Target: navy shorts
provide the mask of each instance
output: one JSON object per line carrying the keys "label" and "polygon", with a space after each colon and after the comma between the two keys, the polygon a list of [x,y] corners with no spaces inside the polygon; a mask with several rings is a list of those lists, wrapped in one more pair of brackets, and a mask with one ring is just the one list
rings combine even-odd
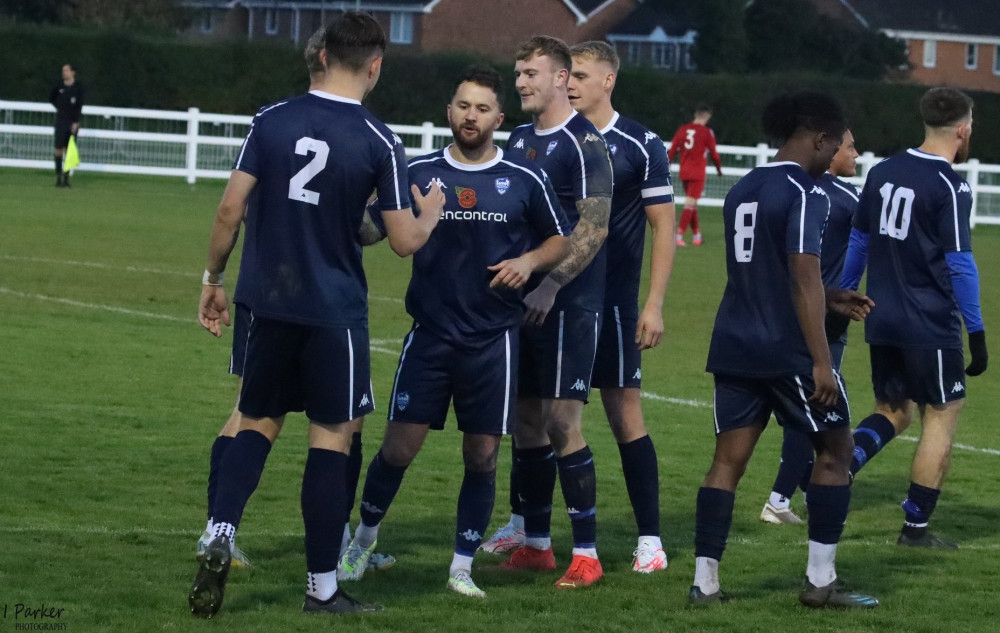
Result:
{"label": "navy shorts", "polygon": [[312,326],[256,317],[251,317],[239,406],[240,413],[252,418],[279,417],[293,411],[304,411],[309,420],[320,423],[331,424],[346,422],[371,412],[374,408],[370,377],[369,340],[366,328],[340,328]]}
{"label": "navy shorts", "polygon": [[550,312],[541,326],[523,325],[520,332],[521,341],[518,395],[530,398],[588,400],[597,342],[601,326],[601,316],[599,312],[569,309]]}
{"label": "navy shorts", "polygon": [[848,426],[850,422],[850,412],[845,388],[839,374],[835,372],[840,392],[836,403],[829,407],[807,401],[814,390],[814,383],[811,375],[786,376],[774,378],[759,379],[716,374],[714,400],[716,434],[756,424],[766,425],[772,412],[782,426],[805,433],[813,433]]}
{"label": "navy shorts", "polygon": [[605,311],[594,364],[592,386],[599,389],[620,387],[637,388],[641,387],[641,354],[635,341],[635,336],[638,320],[638,315],[636,307],[611,306]]}
{"label": "navy shorts", "polygon": [[453,400],[459,430],[465,433],[500,435],[511,433],[517,385],[518,329],[513,328],[487,345],[473,349],[455,346],[416,324],[404,340],[392,393],[392,399],[388,419],[392,421],[425,424],[436,430],[444,428],[450,402]]}
{"label": "navy shorts", "polygon": [[62,149],[67,147],[71,135],[71,131],[73,123],[70,121],[61,119],[57,119],[54,128],[54,147],[57,149]]}
{"label": "navy shorts", "polygon": [[235,312],[233,319],[233,334],[232,351],[230,360],[229,371],[230,374],[242,377],[246,355],[247,341],[249,333],[251,318],[251,312],[248,305],[241,303],[235,303],[233,307]]}
{"label": "navy shorts", "polygon": [[919,404],[940,404],[964,398],[966,394],[963,351],[959,349],[908,349],[878,345],[870,345],[870,354],[874,395],[881,402],[899,402],[903,400],[911,400]]}

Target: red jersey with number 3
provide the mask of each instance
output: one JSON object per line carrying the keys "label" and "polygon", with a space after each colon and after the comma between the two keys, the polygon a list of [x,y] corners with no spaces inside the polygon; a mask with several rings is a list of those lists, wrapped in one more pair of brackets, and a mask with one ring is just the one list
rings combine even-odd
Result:
{"label": "red jersey with number 3", "polygon": [[671,161],[678,152],[680,153],[680,180],[705,180],[706,176],[707,158],[706,154],[710,153],[717,168],[721,169],[721,162],[716,149],[715,137],[713,131],[704,125],[691,122],[683,125],[676,131],[667,155]]}

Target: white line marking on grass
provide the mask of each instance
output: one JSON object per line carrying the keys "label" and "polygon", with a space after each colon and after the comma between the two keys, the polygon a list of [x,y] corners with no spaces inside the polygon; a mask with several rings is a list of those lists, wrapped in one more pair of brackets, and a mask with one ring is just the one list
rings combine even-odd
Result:
{"label": "white line marking on grass", "polygon": [[5,294],[17,297],[51,302],[94,310],[103,311],[162,320],[191,324],[197,324],[197,317],[183,318],[174,316],[134,310],[115,306],[96,304],[78,301],[66,298],[48,296],[39,294],[19,292],[5,287],[0,287],[0,294]]}
{"label": "white line marking on grass", "polygon": [[16,256],[8,255],[0,255],[0,259],[11,261],[65,265],[71,266],[101,269],[110,269],[131,272],[193,277],[198,277],[198,273],[188,272],[182,272],[152,268],[146,268],[131,266],[120,267],[98,262],[90,262],[70,260],[59,260],[47,258]]}
{"label": "white line marking on grass", "polygon": [[[65,298],[29,293],[24,293],[0,286],[0,293],[17,297],[52,302],[81,308],[190,324],[198,323],[195,317],[185,318],[135,310],[114,306],[83,302]],[[705,401],[670,397],[642,390],[641,394],[643,398],[656,401],[685,406],[708,409],[712,408],[712,403]],[[381,346],[395,342],[389,339],[373,339],[369,342],[371,351],[395,356],[399,354],[398,350],[391,349]],[[997,456],[1000,456],[1000,450],[955,443],[953,447],[962,450]],[[37,259],[37,261],[52,261],[58,263],[72,263],[97,267],[106,267],[102,264],[75,262],[59,262],[55,260],[45,260]],[[903,435],[901,439],[915,443],[920,439]],[[28,260],[37,258],[16,258],[9,256],[0,256],[4,259],[19,259]],[[402,302],[402,300],[386,297],[381,297],[385,300]],[[168,271],[155,271],[150,269],[146,272],[160,272],[173,275]]]}
{"label": "white line marking on grass", "polygon": [[664,396],[650,392],[642,391],[641,396],[647,399],[698,408],[712,408],[712,403],[705,401],[677,398]]}
{"label": "white line marking on grass", "polygon": [[[110,269],[128,272],[181,276],[191,278],[196,278],[201,274],[192,272],[130,266],[121,267],[99,262],[93,262],[21,256],[7,255],[0,255],[1,260],[51,264],[102,269]],[[400,298],[375,295],[370,295],[368,299],[379,301],[402,304],[404,300]]]}

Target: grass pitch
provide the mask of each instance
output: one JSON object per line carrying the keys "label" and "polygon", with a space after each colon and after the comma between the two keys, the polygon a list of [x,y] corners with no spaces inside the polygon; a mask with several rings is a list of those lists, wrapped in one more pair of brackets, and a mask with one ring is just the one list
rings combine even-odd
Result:
{"label": "grass pitch", "polygon": [[[236,383],[226,372],[232,333],[215,341],[195,323],[196,308],[209,228],[224,184],[81,173],[70,190],[55,189],[49,173],[0,169],[0,477],[0,633],[34,624],[67,631],[318,631],[343,626],[359,631],[645,631],[994,631],[1000,610],[995,595],[1000,537],[1000,450],[993,417],[1000,408],[999,352],[986,375],[971,379],[949,478],[932,524],[935,530],[962,543],[959,552],[904,551],[895,546],[917,427],[891,445],[859,475],[838,560],[839,573],[853,585],[880,597],[883,606],[868,613],[812,612],[797,605],[796,595],[806,568],[806,527],[765,525],[757,519],[777,467],[781,433],[774,427],[765,434],[738,494],[729,548],[722,564],[722,585],[737,599],[719,608],[695,611],[684,606],[693,571],[694,499],[712,452],[711,377],[703,372],[712,323],[725,280],[719,210],[702,210],[706,245],[680,250],[667,298],[665,343],[644,356],[645,413],[659,455],[662,527],[670,568],[648,577],[629,570],[636,535],[615,446],[596,395],[584,420],[599,476],[599,547],[607,578],[591,590],[557,593],[552,584],[570,559],[569,522],[561,511],[554,512],[553,533],[559,573],[505,574],[491,555],[477,555],[475,577],[489,599],[475,602],[445,590],[457,496],[462,474],[460,440],[454,428],[432,435],[406,478],[382,531],[380,549],[400,559],[394,570],[370,574],[349,589],[360,598],[386,605],[382,614],[336,622],[300,614],[305,581],[299,491],[306,446],[305,419],[291,415],[245,515],[238,542],[256,561],[253,570],[233,570],[221,614],[212,621],[198,621],[187,612],[186,593],[195,572],[194,543],[203,528],[208,451],[234,400]],[[364,438],[366,466],[378,447],[398,349],[409,324],[402,303],[410,265],[379,245],[365,252],[371,292],[372,361],[378,411],[369,418]],[[990,332],[1000,323],[1000,228],[978,227],[973,238],[982,280],[984,317]],[[861,328],[854,326],[844,365],[856,422],[867,414],[873,404]],[[508,451],[504,448],[492,528],[506,520]],[[228,267],[235,281],[238,252]]]}

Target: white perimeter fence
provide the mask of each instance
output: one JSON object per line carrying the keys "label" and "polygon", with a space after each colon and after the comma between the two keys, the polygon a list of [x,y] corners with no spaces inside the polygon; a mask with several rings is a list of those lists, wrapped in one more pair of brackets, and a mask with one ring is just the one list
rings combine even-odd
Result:
{"label": "white perimeter fence", "polygon": [[[166,111],[93,106],[84,106],[78,140],[81,158],[80,171],[157,175],[181,177],[193,184],[198,178],[226,179],[251,122],[251,116],[202,113],[196,107],[186,111]],[[52,169],[53,107],[47,103],[0,101],[0,167]],[[702,204],[720,205],[730,187],[751,169],[770,160],[776,152],[763,143],[752,147],[721,145],[717,147],[723,163],[723,177],[717,177],[710,165]],[[1000,165],[983,164],[974,159],[955,167],[970,183],[974,201],[972,223],[1000,224]],[[408,156],[415,156],[439,149],[451,141],[450,129],[427,122],[421,125],[389,125],[403,140]],[[858,160],[858,176],[849,180],[861,187],[869,169],[881,159],[866,151]],[[506,140],[508,132],[497,132],[497,140]],[[678,181],[675,185],[680,196],[681,187]],[[669,136],[671,131],[659,130]]]}

